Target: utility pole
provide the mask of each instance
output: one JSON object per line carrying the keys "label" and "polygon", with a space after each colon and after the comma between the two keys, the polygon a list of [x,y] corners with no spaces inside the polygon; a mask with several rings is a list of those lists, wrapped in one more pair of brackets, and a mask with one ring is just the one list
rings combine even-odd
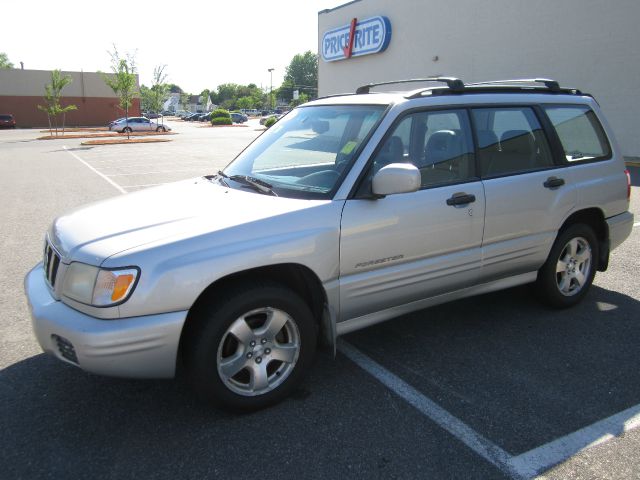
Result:
{"label": "utility pole", "polygon": [[274,109],[273,102],[273,88],[272,73],[274,69],[275,68],[269,68],[268,70],[270,74],[270,109],[272,110]]}

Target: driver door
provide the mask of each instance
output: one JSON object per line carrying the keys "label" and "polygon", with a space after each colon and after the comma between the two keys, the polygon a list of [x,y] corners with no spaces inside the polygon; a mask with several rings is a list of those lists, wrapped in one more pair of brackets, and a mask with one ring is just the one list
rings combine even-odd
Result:
{"label": "driver door", "polygon": [[[419,168],[422,179],[421,189],[415,192],[372,199],[360,194],[346,202],[342,215],[340,255],[340,321],[349,320],[466,287],[475,283],[480,276],[485,197],[483,186],[475,171],[475,162],[468,115],[465,109],[413,112],[398,119],[370,162],[368,183],[378,169],[389,163],[408,162]],[[462,202],[455,200],[466,194]],[[359,190],[366,191],[366,184]]]}

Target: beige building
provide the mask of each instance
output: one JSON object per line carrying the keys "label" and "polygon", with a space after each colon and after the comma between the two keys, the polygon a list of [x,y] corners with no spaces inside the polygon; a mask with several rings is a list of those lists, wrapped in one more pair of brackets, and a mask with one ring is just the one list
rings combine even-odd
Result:
{"label": "beige building", "polygon": [[[94,126],[105,125],[112,120],[124,116],[124,112],[119,106],[119,100],[112,90],[107,86],[99,73],[91,72],[63,72],[62,74],[71,76],[72,82],[63,89],[61,101],[62,106],[73,104],[77,106],[77,110],[71,111],[66,114],[66,126]],[[48,125],[47,115],[38,109],[38,105],[44,105],[45,86],[51,82],[51,71],[12,69],[0,69],[0,114],[13,114],[18,127],[43,127]],[[140,103],[139,98],[135,98],[129,110],[129,116],[140,116]]]}
{"label": "beige building", "polygon": [[[640,30],[637,25],[640,18],[640,2],[636,0],[617,0],[613,2],[602,0],[506,0],[441,2],[433,0],[356,0],[339,7],[319,12],[319,96],[355,91],[357,86],[373,82],[443,75],[459,77],[466,82],[501,79],[545,77],[558,80],[562,86],[574,87],[594,95],[607,115],[625,155],[631,157],[640,157],[640,136],[637,131],[640,114]],[[339,51],[349,48],[349,32],[353,18],[357,19],[351,58]],[[385,36],[385,25],[375,18],[388,18],[389,38],[387,48],[375,54]],[[360,26],[372,18],[366,33]]]}

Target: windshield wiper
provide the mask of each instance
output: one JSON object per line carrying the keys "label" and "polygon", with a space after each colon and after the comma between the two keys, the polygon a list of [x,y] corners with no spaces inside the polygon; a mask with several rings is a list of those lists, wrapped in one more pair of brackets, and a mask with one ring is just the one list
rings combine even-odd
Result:
{"label": "windshield wiper", "polygon": [[228,176],[221,172],[219,172],[223,177],[243,184],[252,188],[258,192],[274,196],[278,196],[272,188],[272,185],[259,179],[246,175],[236,175]]}

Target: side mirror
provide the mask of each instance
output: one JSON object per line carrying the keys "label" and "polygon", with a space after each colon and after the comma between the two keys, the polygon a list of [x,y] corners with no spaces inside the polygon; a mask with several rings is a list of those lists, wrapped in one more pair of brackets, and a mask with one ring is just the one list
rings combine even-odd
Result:
{"label": "side mirror", "polygon": [[383,196],[404,193],[414,192],[420,189],[421,183],[421,175],[419,169],[412,164],[402,163],[394,163],[382,167],[374,176],[372,182],[372,193],[376,196]]}

